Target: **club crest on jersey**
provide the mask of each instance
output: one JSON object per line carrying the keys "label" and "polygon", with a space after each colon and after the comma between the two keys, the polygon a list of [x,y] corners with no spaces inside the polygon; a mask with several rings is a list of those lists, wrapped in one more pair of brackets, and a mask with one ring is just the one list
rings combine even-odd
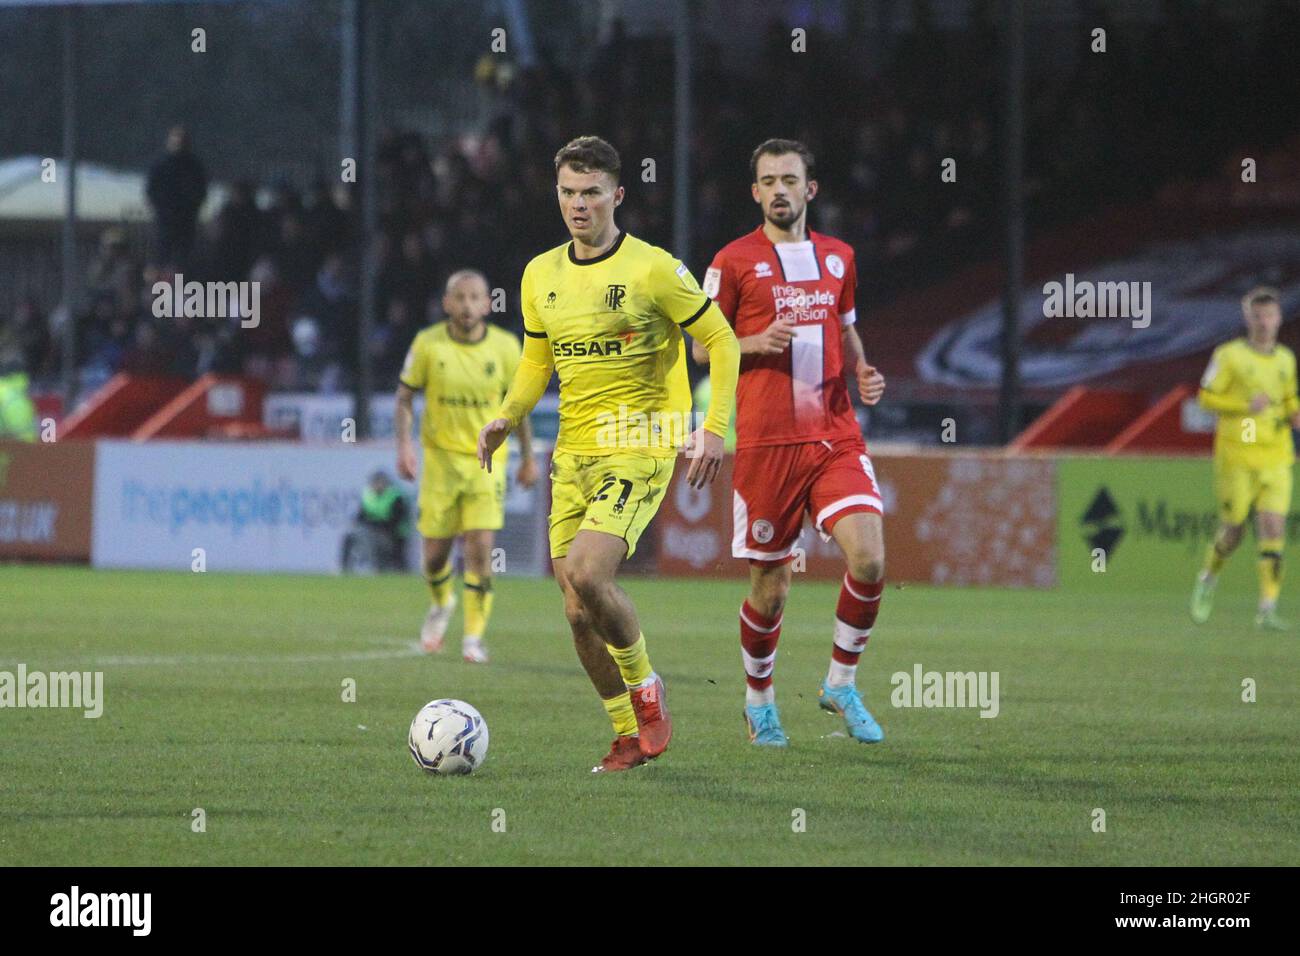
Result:
{"label": "club crest on jersey", "polygon": [[716,298],[720,290],[721,272],[721,268],[711,267],[706,270],[703,286],[703,292],[711,298]]}
{"label": "club crest on jersey", "polygon": [[771,277],[772,273],[772,266],[766,261],[760,261],[755,264],[755,273],[756,277],[761,278]]}
{"label": "club crest on jersey", "polygon": [[556,303],[557,295],[553,290],[548,294],[545,305],[545,308],[554,308]]}
{"label": "club crest on jersey", "polygon": [[605,299],[605,304],[608,309],[612,311],[620,310],[626,295],[627,289],[625,285],[617,284],[611,284],[608,287]]}
{"label": "club crest on jersey", "polygon": [[833,277],[838,279],[843,277],[845,269],[843,260],[837,254],[831,254],[826,256],[825,263],[827,269]]}
{"label": "club crest on jersey", "polygon": [[771,541],[774,535],[774,527],[767,519],[756,519],[752,524],[751,529],[751,533],[755,541],[761,544],[765,544]]}

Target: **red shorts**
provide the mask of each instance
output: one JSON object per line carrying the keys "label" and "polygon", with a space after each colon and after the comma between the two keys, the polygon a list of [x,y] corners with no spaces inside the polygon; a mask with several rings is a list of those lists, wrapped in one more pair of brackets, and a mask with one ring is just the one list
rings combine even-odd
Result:
{"label": "red shorts", "polygon": [[765,446],[737,450],[733,464],[733,556],[766,562],[791,561],[807,512],[819,532],[828,537],[837,520],[856,511],[882,514],[882,505],[874,471],[863,440],[859,437],[785,445]]}

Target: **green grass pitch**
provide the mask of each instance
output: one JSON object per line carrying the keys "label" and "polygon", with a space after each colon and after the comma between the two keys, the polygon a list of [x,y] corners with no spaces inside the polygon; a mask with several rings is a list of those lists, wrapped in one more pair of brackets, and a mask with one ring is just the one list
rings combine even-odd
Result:
{"label": "green grass pitch", "polygon": [[[842,722],[816,707],[816,688],[827,664],[835,586],[797,580],[785,618],[777,669],[778,701],[793,745],[783,753],[748,746],[741,714],[743,687],[735,615],[744,587],[734,582],[631,579],[623,583],[638,606],[654,664],[666,679],[677,734],[666,756],[631,773],[595,777],[588,771],[612,739],[606,719],[576,661],[553,582],[500,578],[489,638],[493,664],[478,668],[457,658],[459,613],[444,657],[427,658],[414,649],[426,598],[419,579],[278,577],[0,567],[0,670],[103,670],[105,713],[93,721],[71,710],[0,709],[0,865],[379,864],[1064,864],[1076,865],[1300,863],[1300,647],[1298,634],[1258,634],[1250,625],[1252,594],[1222,593],[1213,624],[1197,629],[1185,617],[1185,595],[1116,595],[1106,600],[1063,593],[890,587],[858,680],[887,740],[867,747],[838,734]],[[419,772],[406,751],[407,725],[422,703],[441,696],[465,698],[484,713],[492,733],[488,761],[469,778],[434,778]],[[984,720],[974,711],[891,707],[890,675],[919,663],[928,670],[999,671],[1000,715]],[[1244,678],[1256,681],[1258,701],[1242,702]],[[195,807],[206,813],[206,833],[190,828]],[[356,680],[356,703],[341,700],[346,678]],[[1105,833],[1093,832],[1094,807],[1105,810]]]}

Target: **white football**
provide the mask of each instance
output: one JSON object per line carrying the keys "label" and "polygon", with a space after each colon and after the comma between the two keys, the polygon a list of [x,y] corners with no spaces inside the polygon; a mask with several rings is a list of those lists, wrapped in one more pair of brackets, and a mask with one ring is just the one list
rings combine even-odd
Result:
{"label": "white football", "polygon": [[487,755],[489,736],[486,721],[476,709],[463,701],[452,699],[438,699],[428,703],[419,711],[411,723],[408,741],[412,757],[421,769],[434,774],[469,774],[480,765]]}

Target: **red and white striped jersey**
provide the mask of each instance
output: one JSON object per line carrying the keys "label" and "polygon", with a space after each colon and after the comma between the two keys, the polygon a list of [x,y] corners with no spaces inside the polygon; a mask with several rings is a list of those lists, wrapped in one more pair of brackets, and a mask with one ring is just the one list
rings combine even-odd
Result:
{"label": "red and white striped jersey", "polygon": [[737,448],[828,440],[861,434],[844,378],[841,336],[843,328],[855,323],[856,266],[852,247],[840,240],[811,231],[804,242],[774,244],[760,228],[727,244],[715,257],[703,284],[741,338],[760,333],[779,318],[793,319],[796,325],[790,346],[779,355],[742,355],[737,396]]}

